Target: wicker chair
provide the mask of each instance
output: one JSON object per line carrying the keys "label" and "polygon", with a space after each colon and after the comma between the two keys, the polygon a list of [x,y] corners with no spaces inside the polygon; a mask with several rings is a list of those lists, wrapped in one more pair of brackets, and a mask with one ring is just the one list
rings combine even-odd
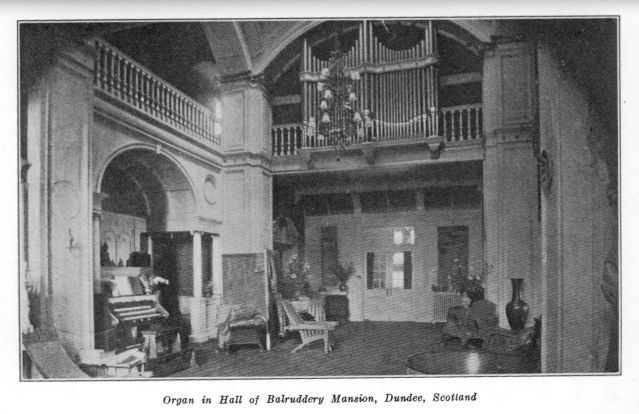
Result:
{"label": "wicker chair", "polygon": [[284,327],[284,332],[290,331],[295,332],[299,332],[301,337],[302,343],[292,350],[293,354],[305,346],[313,342],[320,340],[324,340],[324,350],[326,354],[332,350],[329,336],[329,332],[335,329],[338,324],[337,322],[323,321],[305,321],[302,319],[289,300],[278,300],[278,310],[286,316],[286,324]]}

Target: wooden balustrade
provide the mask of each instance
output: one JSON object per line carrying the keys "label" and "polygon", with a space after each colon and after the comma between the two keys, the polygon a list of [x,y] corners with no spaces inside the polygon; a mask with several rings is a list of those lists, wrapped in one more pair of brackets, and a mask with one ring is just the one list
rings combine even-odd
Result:
{"label": "wooden balustrade", "polygon": [[[438,115],[436,123],[429,114],[416,116],[407,122],[395,123],[373,120],[373,125],[360,133],[350,144],[361,144],[367,142],[383,142],[396,141],[400,144],[402,140],[421,138],[437,135],[442,136],[445,142],[460,142],[478,140],[482,137],[482,109],[481,104],[471,104],[442,108]],[[272,150],[275,157],[298,155],[300,148],[320,148],[329,146],[325,140],[318,139],[312,131],[306,128],[300,123],[295,123],[272,126]],[[438,128],[437,134],[434,129]]]}
{"label": "wooden balustrade", "polygon": [[445,137],[445,142],[454,142],[472,140],[480,138],[482,134],[482,108],[480,104],[471,104],[442,108],[439,117],[439,128],[438,135]]}
{"label": "wooden balustrade", "polygon": [[95,58],[94,87],[150,116],[159,121],[195,139],[201,143],[218,150],[221,146],[221,137],[214,133],[216,120],[215,116],[212,111],[184,94],[114,47],[101,40],[95,40]]}

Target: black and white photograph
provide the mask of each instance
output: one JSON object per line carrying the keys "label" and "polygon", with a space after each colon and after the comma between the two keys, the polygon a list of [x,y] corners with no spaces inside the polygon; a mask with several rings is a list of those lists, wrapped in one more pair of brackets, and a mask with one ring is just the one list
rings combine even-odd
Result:
{"label": "black and white photograph", "polygon": [[[74,15],[12,19],[17,54],[2,64],[16,67],[15,112],[7,118],[17,133],[4,137],[17,145],[5,158],[16,161],[9,174],[16,198],[10,224],[15,230],[15,247],[3,253],[12,264],[4,278],[15,280],[15,320],[5,333],[16,349],[9,354],[16,388],[89,383],[158,389],[148,408],[198,404],[219,411],[232,404],[258,410],[307,405],[394,409],[392,404],[447,402],[446,409],[472,410],[483,390],[511,380],[530,390],[525,381],[621,381],[634,373],[623,370],[636,347],[622,347],[622,338],[636,321],[622,310],[622,284],[637,287],[633,271],[621,273],[621,144],[634,138],[621,132],[620,28],[625,18],[618,13],[582,13],[477,15],[477,9],[444,17],[424,6],[402,16],[391,13],[309,14],[217,15],[212,7],[197,16],[78,18]],[[239,388],[282,380],[309,386],[288,393],[285,385],[259,393],[215,393],[217,383]],[[376,378],[397,385],[392,392],[365,388]],[[359,381],[352,390],[325,379]],[[183,394],[170,394],[175,382]]]}

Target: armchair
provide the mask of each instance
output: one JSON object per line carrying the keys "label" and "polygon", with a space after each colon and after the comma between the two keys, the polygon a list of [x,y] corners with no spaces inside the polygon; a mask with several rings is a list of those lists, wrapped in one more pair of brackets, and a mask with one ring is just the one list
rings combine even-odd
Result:
{"label": "armchair", "polygon": [[285,315],[283,319],[285,323],[283,330],[284,332],[291,331],[300,333],[302,343],[292,350],[293,354],[305,346],[313,342],[320,340],[324,341],[324,352],[327,353],[331,351],[331,347],[329,335],[329,331],[334,330],[338,324],[337,322],[325,321],[305,321],[302,319],[289,300],[284,300],[278,299],[278,311]]}

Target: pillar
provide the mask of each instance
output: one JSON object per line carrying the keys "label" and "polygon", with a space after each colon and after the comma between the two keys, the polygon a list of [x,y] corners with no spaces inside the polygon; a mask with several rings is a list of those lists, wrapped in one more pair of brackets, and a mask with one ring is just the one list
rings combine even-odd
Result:
{"label": "pillar", "polygon": [[94,212],[93,217],[93,280],[94,292],[100,292],[101,262],[100,226],[101,216]]}
{"label": "pillar", "polygon": [[102,200],[107,197],[105,194],[93,192],[93,197],[93,260],[93,282],[94,292],[100,292],[101,290],[100,282],[101,274],[101,230]]}
{"label": "pillar", "polygon": [[149,256],[150,260],[150,266],[153,267],[153,242],[152,235],[151,233],[147,233],[146,240],[146,252]]}
{"label": "pillar", "polygon": [[62,341],[72,354],[79,354],[81,350],[93,350],[93,286],[94,270],[92,197],[90,177],[91,132],[93,115],[93,52],[87,45],[74,45],[56,56],[30,90],[28,104],[27,138],[28,142],[28,160],[34,167],[29,173],[29,182],[35,183],[29,190],[30,209],[29,216],[29,259],[34,276],[40,278],[43,311],[47,315],[42,322],[55,326]]}
{"label": "pillar", "polygon": [[267,92],[261,82],[253,79],[246,79],[222,85],[221,99],[224,116],[222,120],[223,149],[226,159],[224,171],[224,210],[226,214],[222,231],[224,238],[224,253],[261,253],[267,248],[272,248],[272,177],[270,169],[271,161],[271,112]]}
{"label": "pillar", "polygon": [[223,283],[222,266],[222,262],[221,239],[219,235],[212,235],[212,255],[211,253],[212,267],[213,296],[220,304],[223,296]]}
{"label": "pillar", "polygon": [[203,289],[202,280],[202,232],[193,230],[192,235],[193,255],[192,259],[193,283],[193,295],[191,299],[190,306],[191,340],[197,343],[206,341],[206,314],[205,316],[206,306],[202,293]]}
{"label": "pillar", "polygon": [[528,325],[533,324],[533,318],[539,315],[541,311],[539,300],[540,281],[537,262],[538,250],[539,212],[537,186],[536,158],[534,151],[536,107],[533,48],[524,43],[501,43],[486,53],[484,62],[483,101],[484,130],[486,143],[483,177],[485,248],[485,261],[493,267],[486,283],[486,297],[498,306],[500,326],[508,327],[504,306],[510,301],[512,292],[510,278],[524,278],[523,291],[524,299],[530,306]]}

